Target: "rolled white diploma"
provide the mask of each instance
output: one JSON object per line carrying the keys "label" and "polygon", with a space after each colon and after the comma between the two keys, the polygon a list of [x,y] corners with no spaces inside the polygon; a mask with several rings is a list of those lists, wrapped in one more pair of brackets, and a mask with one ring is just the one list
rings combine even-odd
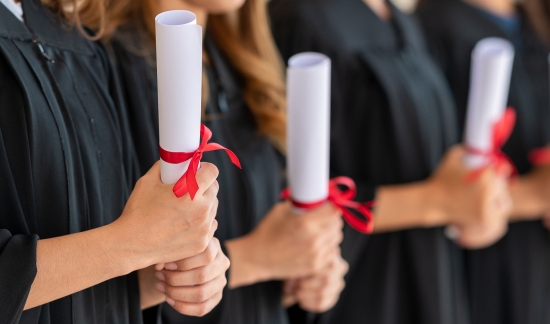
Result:
{"label": "rolled white diploma", "polygon": [[[505,110],[507,105],[514,55],[514,47],[509,41],[499,38],[485,38],[477,43],[472,53],[471,76],[465,132],[465,142],[467,146],[481,152],[489,151],[492,147],[493,124],[500,119]],[[473,169],[483,166],[488,162],[486,157],[474,154],[466,154],[465,161],[467,167]]]}
{"label": "rolled white diploma", "polygon": [[[161,13],[155,18],[156,34],[156,49],[157,61],[159,113],[159,132],[160,146],[165,150],[172,152],[192,152],[198,149],[200,141],[202,69],[202,27],[196,24],[196,15],[189,11],[175,10]],[[170,164],[161,160],[161,179],[163,183],[170,184],[176,183],[187,170],[190,161],[178,164]]]}
{"label": "rolled white diploma", "polygon": [[329,176],[330,122],[330,92],[331,62],[329,58],[322,54],[316,53],[300,53],[290,58],[287,74],[287,108],[288,112],[287,133],[287,143],[288,153],[287,158],[289,181],[289,186],[292,200],[304,204],[319,202],[328,198]]}

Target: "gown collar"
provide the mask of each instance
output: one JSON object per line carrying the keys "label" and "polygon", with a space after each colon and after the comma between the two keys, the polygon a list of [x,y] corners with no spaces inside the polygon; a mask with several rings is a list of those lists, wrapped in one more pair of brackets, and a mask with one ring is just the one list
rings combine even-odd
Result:
{"label": "gown collar", "polygon": [[22,0],[23,13],[25,22],[24,23],[19,20],[4,6],[0,6],[0,37],[3,37],[27,41],[35,39],[45,45],[56,47],[61,49],[89,55],[93,53],[89,41],[84,38],[79,32],[76,27],[60,18],[38,0]]}
{"label": "gown collar", "polygon": [[409,22],[403,13],[392,4],[388,2],[392,15],[391,20],[386,22],[381,20],[362,0],[322,0],[319,4],[322,11],[328,23],[337,34],[342,46],[349,50],[384,49],[393,49],[409,45],[413,36],[411,30],[408,26]]}

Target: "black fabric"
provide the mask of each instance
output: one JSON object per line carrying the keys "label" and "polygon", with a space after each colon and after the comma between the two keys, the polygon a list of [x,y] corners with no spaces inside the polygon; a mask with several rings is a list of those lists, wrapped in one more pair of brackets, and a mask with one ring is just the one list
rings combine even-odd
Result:
{"label": "black fabric", "polygon": [[[506,237],[490,248],[468,252],[468,271],[473,323],[528,324],[550,323],[550,310],[548,306],[550,299],[550,236],[538,221],[510,224],[509,232]],[[548,62],[547,57],[550,49],[542,43],[530,26],[522,10],[518,8],[521,21],[521,42],[517,42],[508,104],[516,109],[518,118],[516,127],[509,141],[503,149],[512,159],[522,175],[532,169],[527,154],[534,148],[546,146],[550,141],[550,115]],[[460,123],[464,126],[469,88],[471,52],[478,41],[487,37],[500,37],[514,41],[516,36],[507,34],[477,8],[460,1],[442,0],[422,7],[418,13],[426,32],[432,52],[445,72],[455,96]]]}
{"label": "black fabric", "polygon": [[[203,121],[213,132],[212,141],[219,143],[234,151],[242,162],[243,170],[236,168],[222,151],[205,154],[203,161],[214,163],[220,170],[218,181],[220,185],[218,214],[217,218],[219,225],[216,235],[223,244],[227,240],[248,234],[278,201],[283,182],[281,157],[276,151],[266,137],[259,134],[253,116],[244,101],[242,90],[242,81],[210,39],[207,32],[205,44],[212,63],[206,70],[209,84],[210,94]],[[123,28],[115,37],[111,45],[114,54],[117,60],[118,69],[125,82],[132,128],[140,156],[141,169],[146,171],[158,158],[157,99],[155,62],[147,52],[148,44],[144,43],[145,36],[140,33],[138,28]],[[264,282],[236,289],[225,289],[222,301],[212,312],[201,318],[182,316],[167,304],[161,305],[162,323],[221,323],[236,324],[287,323],[286,314],[281,304],[281,282]]]}
{"label": "black fabric", "polygon": [[[285,60],[298,52],[315,51],[328,55],[332,61],[332,96],[331,171],[333,176],[344,175],[354,178],[359,188],[358,198],[362,201],[372,199],[377,186],[418,181],[427,178],[436,167],[447,148],[458,141],[452,96],[445,85],[445,79],[431,61],[419,29],[413,20],[390,5],[393,16],[392,22],[383,22],[360,0],[274,0],[269,4],[274,36]],[[350,264],[350,270],[346,278],[347,285],[334,309],[318,318],[319,323],[345,323],[416,324],[465,323],[467,313],[462,270],[462,260],[457,248],[446,239],[441,228],[411,230],[364,236],[346,227],[342,251],[344,257]]]}
{"label": "black fabric", "polygon": [[86,290],[27,311],[22,311],[36,272],[36,245],[38,237],[44,239],[78,232],[109,224],[121,214],[135,178],[133,172],[135,160],[116,78],[111,69],[107,55],[102,47],[87,40],[35,0],[22,0],[26,25],[19,21],[4,6],[0,5],[0,275],[0,323],[141,323],[137,277],[133,274],[113,279]]}

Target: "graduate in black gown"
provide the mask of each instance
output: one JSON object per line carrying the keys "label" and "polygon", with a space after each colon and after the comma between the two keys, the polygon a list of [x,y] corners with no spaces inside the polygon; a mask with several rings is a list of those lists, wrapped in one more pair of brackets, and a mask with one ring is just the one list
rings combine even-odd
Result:
{"label": "graduate in black gown", "polygon": [[[37,0],[22,0],[22,17],[16,3],[10,3],[13,13],[0,2],[0,287],[0,323],[141,323],[140,289],[147,286],[138,284],[137,270],[159,262],[169,262],[199,254],[213,234],[217,186],[213,186],[217,172],[215,166],[207,165],[199,180],[207,192],[193,203],[188,198],[177,200],[169,187],[160,183],[158,166],[137,186],[123,212],[137,175],[137,166],[119,86],[107,54],[103,47],[86,39],[73,25]],[[192,220],[194,224],[186,229],[175,224]],[[224,285],[211,287],[220,292]],[[216,272],[223,277],[226,268]],[[141,298],[149,295],[142,289]]]}
{"label": "graduate in black gown", "polygon": [[[515,6],[512,1],[496,1],[489,4],[482,1],[468,1],[445,0],[441,1],[428,1],[420,7],[418,12],[435,57],[447,76],[456,100],[460,126],[464,125],[469,90],[471,53],[477,42],[486,37],[499,37],[510,40],[515,46],[515,55],[508,104],[517,111],[517,123],[510,139],[503,149],[514,161],[520,174],[519,182],[512,186],[511,192],[514,200],[514,209],[508,234],[495,245],[483,250],[467,252],[469,291],[473,323],[479,324],[504,323],[521,323],[540,324],[550,322],[550,257],[550,237],[539,218],[550,210],[550,196],[547,188],[550,181],[549,167],[534,168],[528,158],[531,150],[543,147],[550,143],[550,115],[548,57],[550,49],[536,29],[536,18],[529,14],[530,7]],[[541,6],[539,13],[544,13]]]}
{"label": "graduate in black gown", "polygon": [[[347,265],[340,255],[338,246],[342,239],[342,219],[330,204],[310,213],[299,215],[292,213],[288,202],[279,203],[284,181],[283,169],[286,121],[283,70],[268,26],[266,5],[263,0],[227,1],[220,3],[213,1],[181,1],[178,5],[165,1],[133,1],[125,13],[111,19],[117,30],[108,41],[124,84],[133,135],[138,148],[141,170],[146,171],[158,158],[158,99],[154,47],[154,31],[146,27],[158,13],[166,10],[189,9],[197,15],[197,21],[205,30],[204,48],[205,58],[203,123],[213,131],[213,140],[233,150],[242,162],[242,170],[235,168],[223,153],[215,152],[205,154],[204,159],[215,163],[220,168],[220,187],[218,217],[219,227],[216,234],[230,257],[231,265],[228,276],[229,284],[221,303],[213,312],[201,318],[186,317],[179,314],[168,304],[144,311],[147,322],[154,323],[158,317],[164,323],[218,323],[237,324],[288,323],[284,304],[282,279],[310,276],[302,281],[303,288],[298,288],[287,300],[296,298],[308,309],[323,311],[335,303],[343,286],[343,278]],[[231,12],[241,27],[234,26],[229,19]],[[156,9],[152,12],[142,9],[150,5]]]}
{"label": "graduate in black gown", "polygon": [[[342,253],[350,265],[345,288],[335,309],[319,316],[318,323],[432,324],[449,323],[468,323],[468,311],[461,253],[455,243],[445,237],[443,225],[454,224],[464,229],[458,243],[474,247],[483,246],[501,237],[506,231],[506,213],[510,208],[505,180],[492,173],[483,181],[468,186],[464,180],[465,171],[461,162],[463,147],[450,147],[459,142],[453,100],[443,75],[431,60],[419,28],[413,20],[385,1],[337,0],[274,0],[269,4],[275,39],[285,60],[297,52],[312,51],[324,53],[332,59],[332,113],[331,172],[335,175],[345,175],[354,179],[358,186],[358,197],[362,202],[376,197],[375,220],[375,235],[365,237],[346,227]],[[480,235],[474,228],[481,225],[467,225],[460,220],[464,212],[470,216],[469,224],[474,224],[483,218],[479,208],[484,204],[476,193],[495,190],[504,204],[486,225],[492,229],[491,235]]]}

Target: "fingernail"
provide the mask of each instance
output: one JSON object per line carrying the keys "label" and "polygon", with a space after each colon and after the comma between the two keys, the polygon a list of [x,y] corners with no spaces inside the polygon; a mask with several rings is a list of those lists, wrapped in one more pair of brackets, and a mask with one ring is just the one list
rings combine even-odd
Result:
{"label": "fingernail", "polygon": [[157,290],[158,290],[163,293],[165,293],[165,286],[161,283],[157,283],[156,286]]}
{"label": "fingernail", "polygon": [[178,268],[176,263],[169,263],[165,265],[165,269],[170,270],[177,270],[177,268]]}
{"label": "fingernail", "polygon": [[156,272],[155,274],[156,278],[162,281],[165,281],[165,278],[163,273],[161,272]]}
{"label": "fingernail", "polygon": [[175,305],[175,301],[172,299],[168,297],[166,297],[166,301],[169,305],[173,306]]}

